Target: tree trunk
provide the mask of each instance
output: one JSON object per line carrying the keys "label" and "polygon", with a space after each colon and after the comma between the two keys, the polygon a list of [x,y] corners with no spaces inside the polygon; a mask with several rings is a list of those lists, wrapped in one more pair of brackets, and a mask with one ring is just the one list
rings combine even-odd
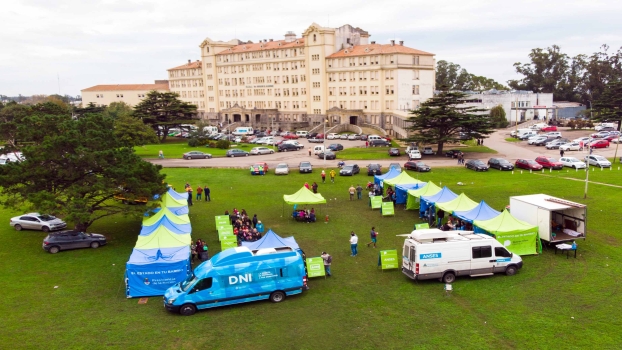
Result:
{"label": "tree trunk", "polygon": [[90,225],[90,223],[82,222],[84,223],[76,223],[74,227],[75,230],[83,232],[86,232],[87,229]]}
{"label": "tree trunk", "polygon": [[439,155],[443,155],[443,150],[444,142],[439,142],[437,145],[437,154]]}

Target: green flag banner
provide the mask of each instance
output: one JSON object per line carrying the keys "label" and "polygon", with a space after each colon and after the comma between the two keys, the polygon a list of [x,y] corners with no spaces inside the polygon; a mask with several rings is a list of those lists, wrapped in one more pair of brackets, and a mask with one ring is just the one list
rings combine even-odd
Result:
{"label": "green flag banner", "polygon": [[425,229],[429,229],[430,227],[429,228],[429,223],[418,223],[420,224],[415,224],[414,226],[414,230]]}
{"label": "green flag banner", "polygon": [[323,260],[321,257],[316,257],[312,258],[306,258],[307,269],[308,271],[308,276],[309,278],[314,277],[318,277],[325,276],[325,272]]}
{"label": "green flag banner", "polygon": [[381,205],[382,205],[381,209],[382,213],[383,216],[392,215],[394,215],[394,206],[393,202],[382,202]]}
{"label": "green flag banner", "polygon": [[237,241],[237,236],[233,235],[228,235],[228,234],[222,236],[220,241],[221,243],[221,250],[223,250],[236,247],[238,246]]}
{"label": "green flag banner", "polygon": [[215,220],[216,226],[223,225],[229,225],[231,224],[230,219],[228,215],[222,215],[220,216],[215,216]]}
{"label": "green flag banner", "polygon": [[399,266],[399,262],[397,252],[397,250],[384,250],[379,252],[379,257],[378,266],[381,266],[381,270],[398,268]]}
{"label": "green flag banner", "polygon": [[382,204],[382,196],[372,196],[371,198],[370,196],[371,205],[372,209],[377,209],[381,208]]}
{"label": "green flag banner", "polygon": [[233,226],[229,225],[224,226],[220,227],[219,227],[218,231],[219,241],[222,241],[222,237],[225,235],[233,235]]}

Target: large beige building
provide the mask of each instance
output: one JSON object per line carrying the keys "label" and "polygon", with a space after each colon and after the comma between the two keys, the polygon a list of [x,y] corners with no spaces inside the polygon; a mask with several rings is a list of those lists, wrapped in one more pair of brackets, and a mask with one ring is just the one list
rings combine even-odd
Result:
{"label": "large beige building", "polygon": [[166,80],[156,80],[154,84],[126,84],[104,85],[98,85],[81,90],[82,104],[83,106],[87,106],[90,102],[98,106],[107,106],[114,102],[124,102],[131,106],[134,106],[141,102],[148,92],[155,90],[161,92],[169,92],[169,82]]}
{"label": "large beige building", "polygon": [[402,135],[407,110],[415,108],[423,101],[433,96],[435,77],[435,61],[434,54],[407,47],[401,41],[381,44],[369,40],[370,34],[363,30],[347,25],[337,28],[328,28],[313,24],[299,37],[288,31],[283,40],[262,40],[256,43],[234,40],[226,42],[206,39],[200,44],[201,60],[188,63],[168,70],[170,90],[180,94],[181,99],[197,105],[200,117],[213,123],[229,121],[258,128],[268,127],[273,123],[286,129],[309,128],[328,120],[331,125],[340,124],[375,125]]}

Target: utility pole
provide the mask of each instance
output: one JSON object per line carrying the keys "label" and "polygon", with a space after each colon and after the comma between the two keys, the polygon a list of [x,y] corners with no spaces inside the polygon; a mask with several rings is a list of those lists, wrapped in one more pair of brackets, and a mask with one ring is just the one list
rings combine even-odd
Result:
{"label": "utility pole", "polygon": [[589,161],[587,161],[586,168],[585,188],[584,193],[584,199],[588,198],[587,197],[588,185],[589,181],[588,181],[590,169]]}

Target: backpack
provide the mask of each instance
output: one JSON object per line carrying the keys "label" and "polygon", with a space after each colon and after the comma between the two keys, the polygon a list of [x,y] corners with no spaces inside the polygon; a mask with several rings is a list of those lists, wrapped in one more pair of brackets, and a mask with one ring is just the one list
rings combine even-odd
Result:
{"label": "backpack", "polygon": [[329,254],[326,260],[328,264],[332,263],[332,256],[330,255]]}

